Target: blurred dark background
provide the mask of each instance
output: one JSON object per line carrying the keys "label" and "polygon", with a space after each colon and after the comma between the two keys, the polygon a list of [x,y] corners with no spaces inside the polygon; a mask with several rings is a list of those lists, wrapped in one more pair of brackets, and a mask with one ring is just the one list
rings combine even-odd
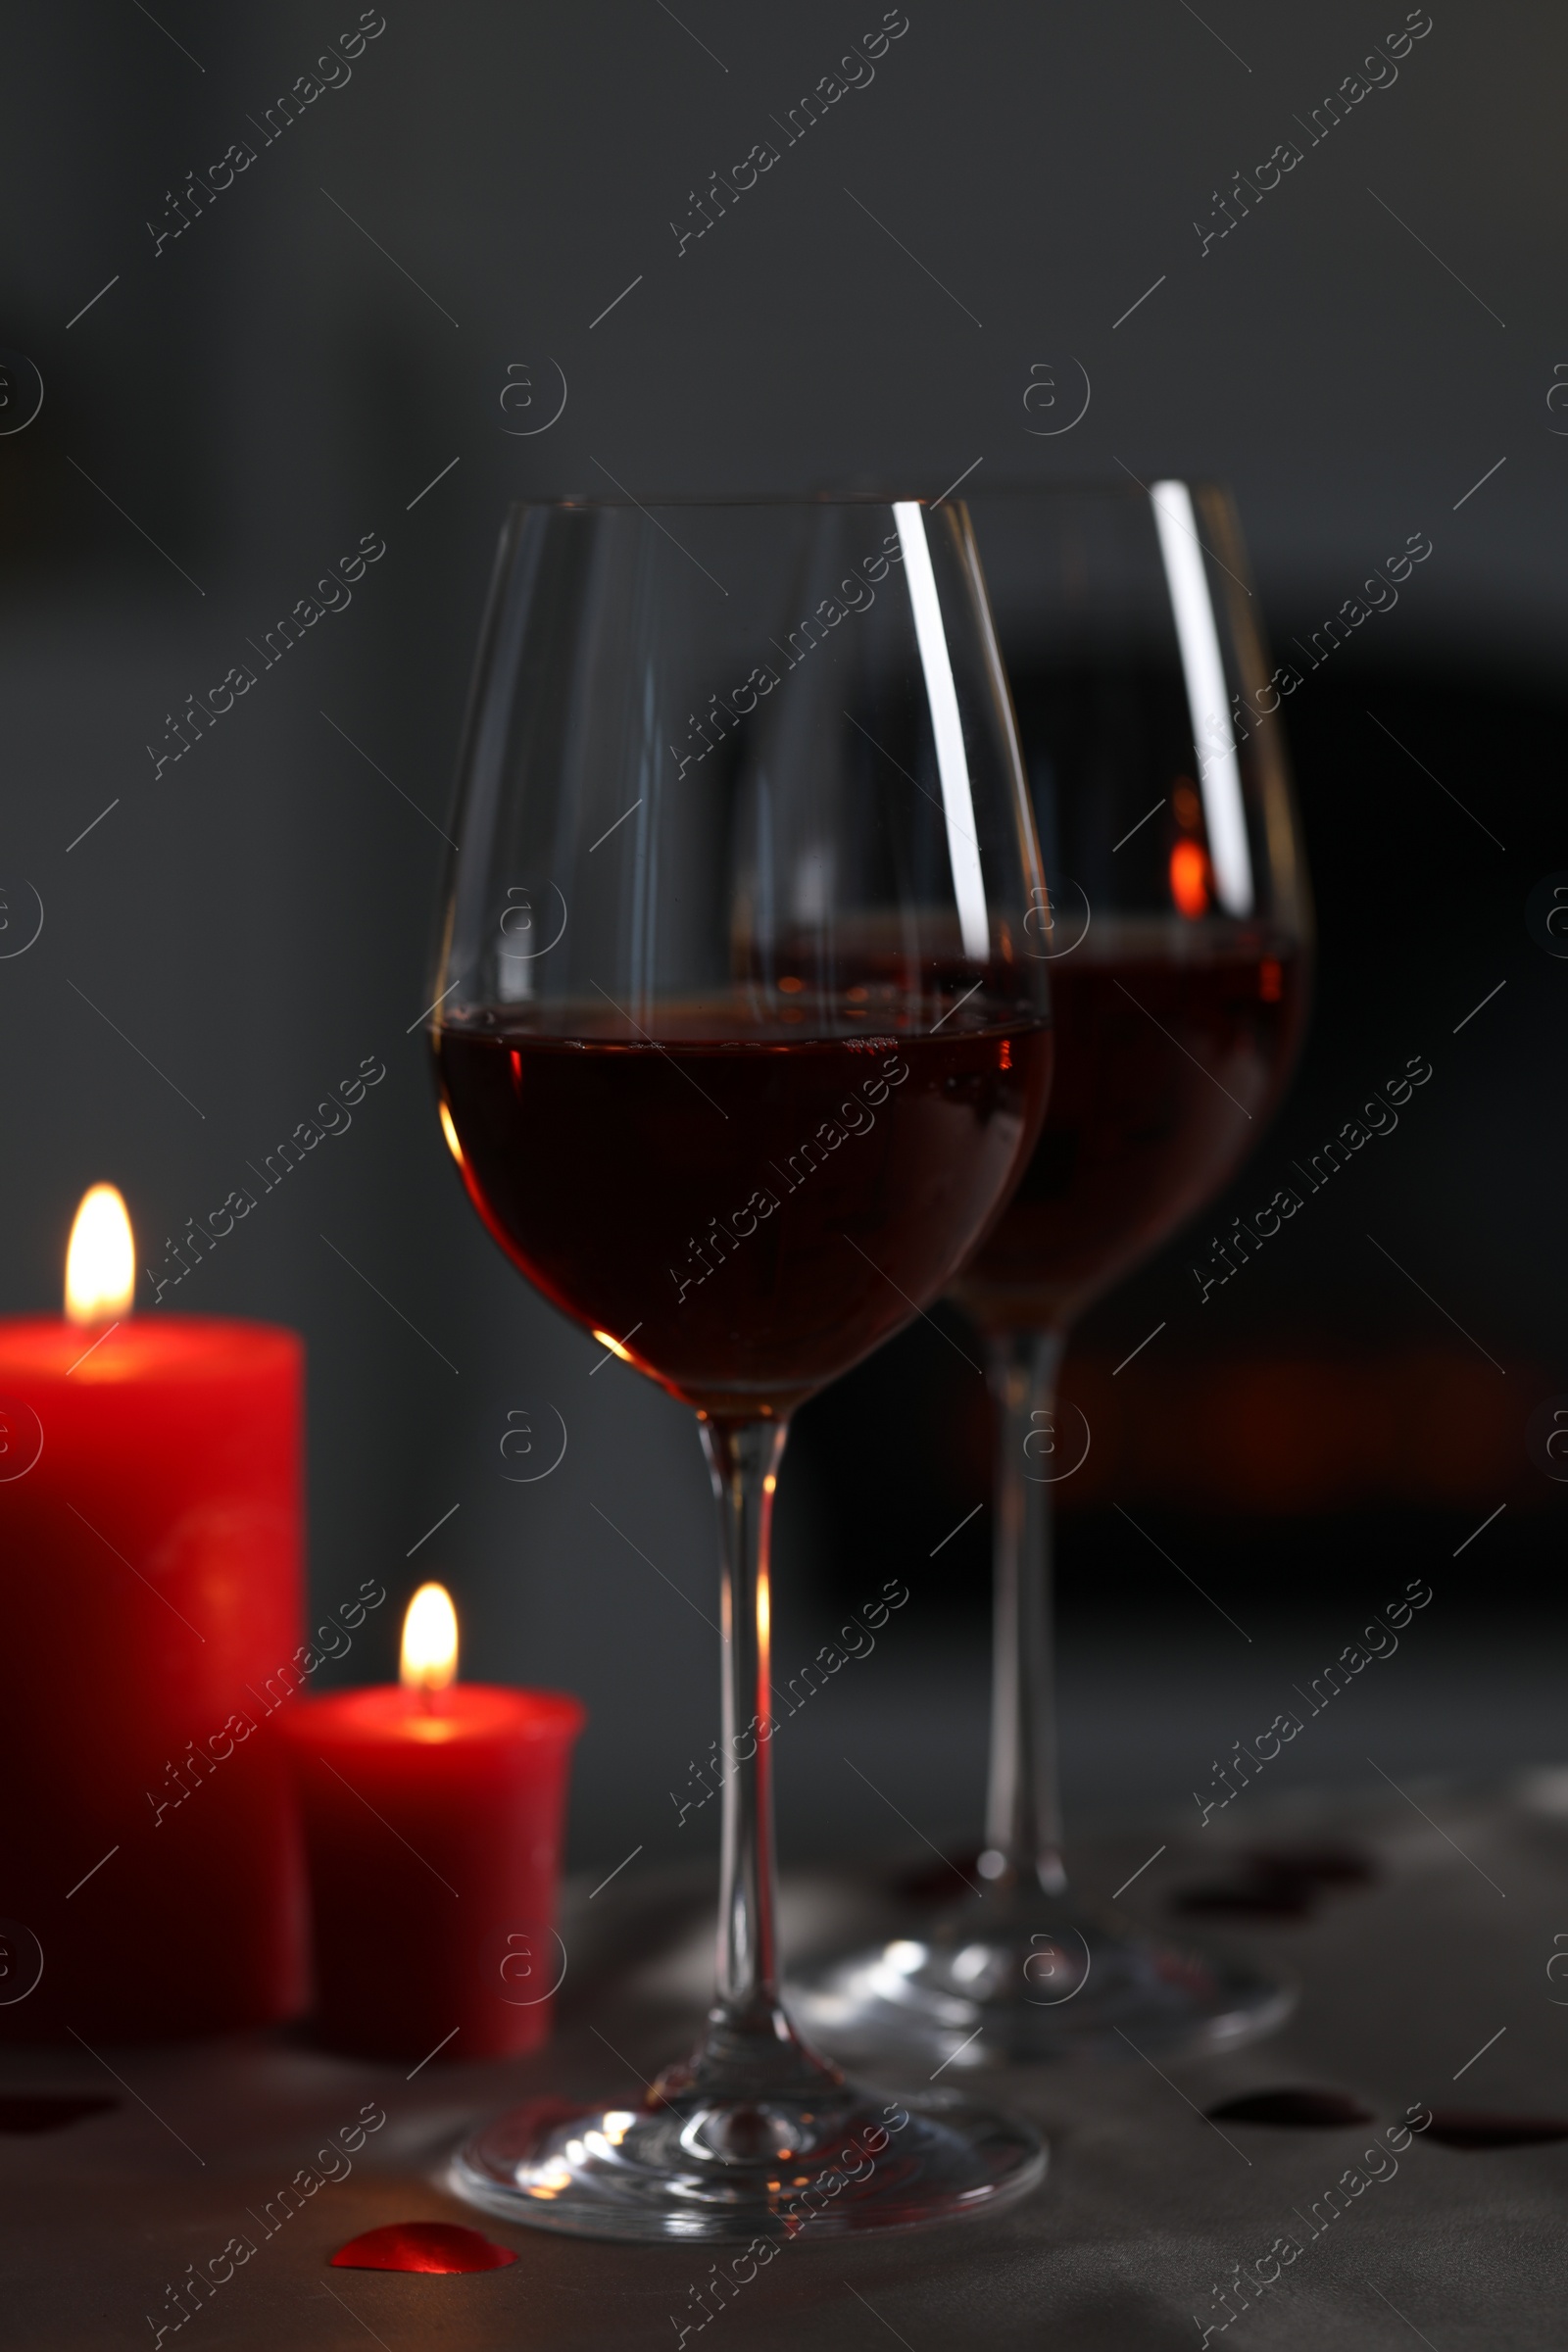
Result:
{"label": "blurred dark background", "polygon": [[[892,485],[931,497],[977,464],[975,483],[1185,473],[1234,484],[1275,642],[1307,634],[1415,531],[1433,556],[1286,707],[1321,922],[1315,1015],[1297,1084],[1229,1200],[1085,1319],[1065,1378],[1094,1431],[1090,1461],[1059,1493],[1069,1794],[1078,1813],[1174,1807],[1416,1574],[1437,1602],[1279,1778],[1497,1767],[1561,1751],[1563,1495],[1529,1453],[1531,1416],[1568,1383],[1555,1203],[1564,1176],[1563,998],[1568,972],[1526,927],[1531,891],[1568,862],[1563,775],[1568,355],[1557,297],[1564,23],[1541,2],[1436,19],[1397,69],[1313,145],[1304,120],[1404,18],[1337,1],[1314,11],[921,9],[854,89],[699,239],[702,195],[880,20],[812,1],[780,19],[662,5],[276,7],[258,20],[175,0],[146,11],[63,4],[12,21],[1,168],[12,223],[0,436],[4,942],[37,941],[0,961],[0,1098],[7,1106],[0,1307],[51,1307],[75,1200],[98,1177],[125,1190],[149,1267],[368,1055],[388,1069],[353,1117],[180,1286],[179,1307],[279,1318],[310,1340],[313,1586],[323,1606],[377,1574],[398,1605],[423,1574],[453,1585],[471,1676],[563,1684],[589,1699],[573,1834],[581,1861],[702,1850],[716,1806],[676,1832],[673,1800],[717,1731],[708,1484],[688,1415],[555,1317],[502,1263],[465,1203],[437,1131],[418,1015],[466,674],[502,508],[517,496]],[[908,1842],[909,1829],[843,1767],[847,1753],[933,1838],[973,1835],[983,1771],[990,1432],[962,1327],[939,1310],[802,1414],[780,1498],[777,1663],[786,1679],[892,1576],[912,1599],[780,1739],[780,1801],[791,1854]],[[1241,1281],[1200,1306],[1191,1247],[1248,1212],[1414,1054],[1435,1075],[1404,1114]],[[176,764],[174,723],[368,533],[386,554]],[[503,1477],[509,1412],[552,1430],[567,1433],[560,1466],[528,1485]],[[1260,206],[1227,193],[1287,138],[1303,159]],[[345,1672],[388,1673],[400,1608],[389,1604]],[[333,76],[282,128],[281,93]],[[255,158],[220,186],[233,141]]]}

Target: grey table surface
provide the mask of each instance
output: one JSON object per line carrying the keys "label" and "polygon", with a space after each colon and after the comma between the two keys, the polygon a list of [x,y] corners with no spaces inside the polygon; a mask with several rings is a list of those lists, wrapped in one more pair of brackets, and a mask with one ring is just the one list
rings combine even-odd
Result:
{"label": "grey table surface", "polygon": [[[965,2088],[1033,2117],[1052,2143],[1046,2183],[1005,2214],[882,2238],[813,2242],[808,2229],[688,2343],[837,2348],[1062,2345],[1138,2352],[1198,2345],[1233,2266],[1250,2267],[1410,2105],[1551,2114],[1568,2111],[1568,1985],[1547,1975],[1553,1952],[1568,1951],[1568,1771],[1544,1770],[1486,1789],[1421,1782],[1364,1802],[1303,1797],[1250,1813],[1245,1837],[1152,1822],[1102,1838],[1079,1856],[1083,1891],[1105,1895],[1162,1840],[1167,1850],[1131,1889],[1125,1908],[1167,1923],[1170,1889],[1258,1838],[1351,1838],[1377,1857],[1375,1884],[1329,1896],[1313,1917],[1226,1937],[1300,1980],[1297,2014],[1269,2039],[1209,2059],[1006,2071],[968,2078]],[[688,2040],[710,1982],[712,1886],[706,1873],[627,1873],[592,1900],[574,1886],[562,1925],[569,1960],[555,2041],[533,2058],[505,2065],[375,2066],[325,2055],[292,2034],[146,2050],[12,2050],[0,2058],[0,2090],[110,2094],[119,2105],[39,2136],[1,2134],[0,2328],[30,2352],[149,2347],[172,2313],[165,2290],[254,2224],[250,2221],[369,2101],[385,2110],[386,2125],[164,2343],[331,2352],[372,2339],[391,2352],[411,2348],[673,2346],[718,2248],[622,2246],[512,2228],[462,2208],[440,2184],[446,2155],[466,2127],[526,2091],[627,2098]],[[1212,2340],[1242,2346],[1555,2347],[1568,2345],[1568,2142],[1467,2151],[1420,2137],[1286,2269],[1278,2284]],[[466,2221],[518,2251],[515,2266],[470,2277],[418,2277],[328,2268],[330,2252],[360,2230],[414,2218]],[[829,1946],[892,1922],[885,1891],[865,1872],[787,1882],[785,1938],[797,1949]],[[1356,2093],[1376,2123],[1323,2132],[1210,2123],[1201,2110],[1250,2089],[1313,2083]]]}

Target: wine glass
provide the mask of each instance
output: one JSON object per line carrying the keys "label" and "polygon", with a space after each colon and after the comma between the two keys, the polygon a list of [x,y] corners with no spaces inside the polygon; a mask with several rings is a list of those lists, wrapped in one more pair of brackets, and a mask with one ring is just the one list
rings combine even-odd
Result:
{"label": "wine glass", "polygon": [[506,528],[481,641],[431,1018],[444,1128],[472,1202],[501,1248],[552,1302],[696,1410],[717,1502],[721,1560],[723,1822],[716,1996],[693,2054],[662,2074],[644,2100],[580,2110],[539,2100],[483,2129],[456,2158],[454,2184],[471,2201],[547,2230],[622,2238],[833,2234],[986,2211],[1039,2180],[1046,2154],[1031,2128],[947,2098],[902,2105],[858,2086],[804,2044],[778,1997],[771,1801],[769,1512],[792,1410],[929,1303],[974,1248],[1035,1139],[1049,1085],[1048,969],[1025,929],[1045,895],[1004,683],[963,510],[858,501],[660,506],[570,501],[516,510]]}
{"label": "wine glass", "polygon": [[1275,713],[1296,673],[1269,669],[1232,504],[1220,490],[1165,481],[974,499],[970,507],[1014,699],[1051,896],[1030,947],[1051,966],[1057,1058],[1047,1120],[1016,1193],[950,1292],[985,1336],[996,1419],[992,1749],[981,1896],[874,1949],[820,1961],[790,1987],[801,2017],[829,2049],[971,2067],[1012,2059],[1225,2045],[1272,2027],[1289,2010],[1288,1989],[1246,1962],[1145,1934],[1070,1898],[1061,1851],[1051,1594],[1053,1489],[1081,1465],[1090,1436],[1081,1414],[1056,1402],[1056,1378],[1072,1321],[1229,1182],[1282,1093],[1303,1028],[1310,944],[1308,886]]}

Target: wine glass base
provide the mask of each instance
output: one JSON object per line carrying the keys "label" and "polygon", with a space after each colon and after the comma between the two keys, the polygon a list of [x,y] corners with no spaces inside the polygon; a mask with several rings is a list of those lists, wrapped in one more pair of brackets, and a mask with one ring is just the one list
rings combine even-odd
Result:
{"label": "wine glass base", "polygon": [[838,2083],[810,2101],[779,2096],[749,2108],[685,2097],[639,2109],[581,2110],[559,2100],[537,2099],[486,2125],[454,2158],[448,2182],[457,2195],[510,2221],[562,2233],[620,2240],[784,2240],[904,2229],[994,2211],[1035,2187],[1047,2170],[1046,2144],[1026,2123],[970,2106],[953,2095],[901,2102],[853,2083]]}
{"label": "wine glass base", "polygon": [[1296,2006],[1296,1986],[1241,1958],[1165,1940],[1056,1900],[1039,1911],[1049,1928],[1022,1923],[982,1935],[950,1927],[926,1938],[906,1937],[808,1967],[792,1976],[788,1995],[793,2013],[816,2045],[834,2059],[888,2068],[952,2066],[956,2069],[1080,2058],[1102,2060],[1225,2050],[1275,2030]]}

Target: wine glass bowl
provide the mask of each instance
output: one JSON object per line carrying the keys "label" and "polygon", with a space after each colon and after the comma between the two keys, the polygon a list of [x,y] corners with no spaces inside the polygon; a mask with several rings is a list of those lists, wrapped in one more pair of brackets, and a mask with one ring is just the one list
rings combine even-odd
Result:
{"label": "wine glass bowl", "polygon": [[953,1292],[981,1329],[1065,1328],[1225,1186],[1280,1096],[1304,1027],[1311,925],[1305,875],[1267,667],[1233,510],[1221,491],[1162,481],[1147,496],[1136,488],[976,501],[982,554],[995,594],[1056,920],[1038,927],[1035,948],[1050,960],[1058,1056],[1046,1131],[1000,1223]]}
{"label": "wine glass bowl", "polygon": [[1269,672],[1233,510],[1221,491],[1164,482],[976,499],[972,511],[1011,686],[1050,890],[1029,930],[1031,952],[1051,966],[1056,1053],[1049,1114],[1016,1191],[950,1292],[983,1333],[996,1416],[994,1695],[983,1896],[871,1950],[820,1962],[794,1988],[801,2011],[827,2047],[972,2067],[1013,2058],[1230,2044],[1279,2022],[1289,1990],[1245,1961],[1150,1936],[1070,1897],[1062,1859],[1052,1666],[1050,1477],[1033,1456],[1057,1440],[1055,1381],[1071,1322],[1224,1187],[1254,1144],[1287,1080],[1304,1021],[1311,931],[1309,895],[1276,714],[1290,671]]}
{"label": "wine glass bowl", "polygon": [[514,1264],[566,1314],[697,1411],[718,1508],[722,1574],[723,1821],[717,1994],[695,2051],[625,2107],[521,2109],[477,2134],[454,2163],[459,2193],[512,2218],[562,2231],[628,2237],[706,2237],[895,2228],[988,2209],[1040,2178],[1045,2152],[1031,2129],[952,2101],[887,2102],[804,2046],[778,1997],[771,1813],[770,1510],[791,1410],[930,1302],[981,1239],[1039,1131],[1051,1067],[1047,974],[1024,931],[1045,891],[1008,701],[964,513],[851,500],[644,508],[571,501],[516,511],[505,533],[480,646],[431,1018],[443,1125],[472,1203]]}
{"label": "wine glass bowl", "polygon": [[[968,1252],[1003,1193],[1050,1071],[1042,988],[1021,929],[1040,886],[1026,811],[990,783],[1013,770],[1009,719],[961,514],[823,503],[677,511],[692,555],[639,509],[527,509],[512,525],[482,654],[463,828],[484,832],[485,854],[458,858],[433,1033],[446,1119],[472,1200],[504,1249],[544,1293],[689,1403],[726,1420],[783,1412],[880,1344]],[[1011,876],[1011,902],[987,898],[998,868]],[[550,789],[509,791],[507,777],[544,775]]]}

